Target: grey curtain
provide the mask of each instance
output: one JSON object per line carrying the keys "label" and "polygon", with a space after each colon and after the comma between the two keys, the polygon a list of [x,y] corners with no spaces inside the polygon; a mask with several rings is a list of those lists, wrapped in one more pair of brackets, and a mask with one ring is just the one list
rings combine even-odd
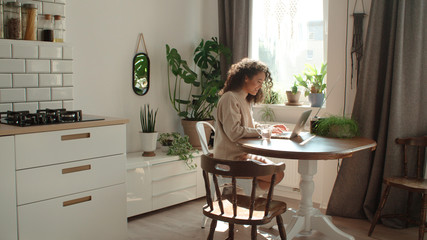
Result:
{"label": "grey curtain", "polygon": [[224,58],[221,58],[221,71],[223,79],[225,79],[226,74],[231,64],[235,63],[248,56],[249,34],[249,16],[250,4],[249,0],[218,0],[219,26],[219,42],[231,49],[232,55],[231,62],[227,62]]}
{"label": "grey curtain", "polygon": [[[382,181],[383,177],[401,175],[402,171],[401,148],[397,147],[394,141],[397,137],[419,136],[427,134],[427,30],[427,1],[421,0],[372,0],[364,58],[361,65],[360,79],[354,104],[353,117],[358,121],[362,136],[376,140],[378,145],[376,151],[372,153],[366,152],[360,153],[349,159],[344,159],[339,173],[328,205],[327,214],[358,218],[372,218],[377,208],[383,189]],[[384,210],[383,214],[399,213],[406,208],[407,196],[406,192],[392,189]],[[399,227],[404,225],[398,220],[390,219],[382,221],[388,226]],[[419,213],[420,200],[416,197],[410,212]]]}

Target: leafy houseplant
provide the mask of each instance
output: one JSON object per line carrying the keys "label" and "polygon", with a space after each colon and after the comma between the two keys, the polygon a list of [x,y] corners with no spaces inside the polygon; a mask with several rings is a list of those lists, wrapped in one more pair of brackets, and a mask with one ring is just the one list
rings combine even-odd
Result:
{"label": "leafy houseplant", "polygon": [[331,117],[319,119],[314,128],[313,131],[316,135],[329,137],[344,138],[351,138],[356,136],[359,134],[358,125],[355,120],[343,117],[335,116],[331,116]]}
{"label": "leafy houseplant", "polygon": [[312,107],[320,107],[323,105],[323,101],[326,87],[325,77],[327,73],[327,64],[323,62],[319,71],[315,66],[307,64],[303,76],[299,75],[294,75],[298,84],[299,85],[305,88],[305,96],[309,96],[309,99],[312,104]]}
{"label": "leafy houseplant", "polygon": [[[189,136],[189,140],[192,146],[200,148],[200,142],[195,127],[196,121],[208,120],[213,125],[213,118],[212,113],[219,100],[219,91],[224,87],[224,82],[221,78],[220,61],[220,56],[222,55],[229,59],[231,55],[231,50],[218,42],[216,37],[206,41],[202,39],[200,43],[194,51],[193,63],[199,68],[200,72],[197,73],[191,69],[187,62],[181,58],[181,56],[176,49],[166,45],[166,55],[168,66],[168,86],[169,98],[172,105],[182,119],[182,124],[184,129],[184,133]],[[184,85],[187,84],[191,87],[187,94],[184,94]]]}
{"label": "leafy houseplant", "polygon": [[142,130],[141,134],[141,138],[143,153],[144,151],[143,156],[155,156],[156,142],[158,134],[158,132],[155,132],[156,119],[158,110],[150,109],[150,105],[146,104],[144,106],[140,108],[140,116],[141,130]]}
{"label": "leafy houseplant", "polygon": [[[224,87],[224,82],[221,78],[220,61],[220,57],[222,53],[229,60],[232,51],[218,42],[217,38],[213,38],[204,42],[203,38],[194,52],[194,63],[201,70],[199,75],[189,67],[187,61],[183,60],[177,50],[166,45],[166,56],[168,64],[168,77],[169,97],[170,101],[180,117],[189,120],[200,120],[213,119],[212,112],[219,99],[218,91]],[[189,84],[191,88],[188,94],[184,95],[181,88],[183,84]],[[199,88],[199,93],[194,95],[193,91],[195,88]],[[171,80],[170,71],[175,78]]]}
{"label": "leafy houseplant", "polygon": [[291,91],[286,91],[288,102],[287,101],[286,105],[295,106],[302,105],[299,102],[299,100],[301,92],[299,91],[298,90],[298,86],[297,81],[294,81],[294,83],[292,87],[291,86]]}
{"label": "leafy houseplant", "polygon": [[185,162],[186,166],[190,169],[195,169],[198,165],[194,162],[194,158],[193,154],[198,152],[197,150],[193,148],[189,141],[189,137],[187,136],[182,137],[180,134],[176,133],[172,133],[171,135],[173,139],[173,140],[168,150],[167,155],[178,155],[180,160],[186,161]]}
{"label": "leafy houseplant", "polygon": [[170,133],[160,133],[159,135],[158,142],[163,146],[171,146],[174,139],[178,138],[181,135],[177,132],[174,132]]}
{"label": "leafy houseplant", "polygon": [[261,110],[261,117],[262,121],[267,122],[274,122],[275,120],[275,114],[272,108],[271,108],[267,105],[265,105]]}

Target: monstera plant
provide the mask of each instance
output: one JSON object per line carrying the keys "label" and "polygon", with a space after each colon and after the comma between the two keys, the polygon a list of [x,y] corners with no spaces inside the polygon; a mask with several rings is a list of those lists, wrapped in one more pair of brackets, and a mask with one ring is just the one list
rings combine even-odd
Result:
{"label": "monstera plant", "polygon": [[177,49],[171,47],[166,44],[166,55],[168,66],[168,82],[169,98],[172,105],[182,119],[185,134],[190,136],[190,143],[196,147],[200,147],[199,139],[195,130],[196,121],[209,120],[213,119],[212,113],[219,100],[219,91],[224,87],[224,81],[221,79],[220,58],[223,54],[228,61],[230,59],[231,53],[230,49],[219,43],[217,38],[212,38],[209,40],[202,40],[194,51],[193,56],[194,65],[198,68],[198,71],[192,70],[187,61],[182,58]]}

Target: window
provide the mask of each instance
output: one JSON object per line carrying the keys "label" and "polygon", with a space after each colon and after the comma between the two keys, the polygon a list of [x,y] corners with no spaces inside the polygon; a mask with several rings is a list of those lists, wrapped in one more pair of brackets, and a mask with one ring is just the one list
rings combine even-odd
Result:
{"label": "window", "polygon": [[[320,68],[321,64],[326,61],[326,38],[324,27],[326,21],[323,9],[326,8],[327,0],[252,0],[250,54],[250,58],[261,60],[269,66],[274,81],[273,90],[278,92],[283,96],[286,90],[289,90],[293,84],[295,74],[301,74],[305,68],[305,64],[310,64]],[[301,98],[300,101],[306,101]]]}

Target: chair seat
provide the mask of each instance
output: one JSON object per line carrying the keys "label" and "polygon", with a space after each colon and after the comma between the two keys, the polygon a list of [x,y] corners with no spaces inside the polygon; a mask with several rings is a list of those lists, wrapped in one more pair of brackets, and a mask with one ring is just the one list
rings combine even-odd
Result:
{"label": "chair seat", "polygon": [[398,187],[414,191],[421,192],[426,192],[427,190],[427,179],[406,178],[403,177],[390,177],[384,179],[384,183]]}
{"label": "chair seat", "polygon": [[267,202],[267,198],[256,198],[254,206],[254,210],[252,218],[249,218],[250,206],[250,197],[243,195],[237,195],[237,215],[235,218],[233,215],[233,205],[231,201],[231,195],[224,195],[222,201],[224,208],[224,214],[221,214],[219,205],[219,201],[213,202],[213,210],[211,210],[209,206],[205,206],[203,209],[204,214],[209,217],[215,219],[223,221],[230,220],[237,224],[260,225],[265,224],[271,221],[275,217],[285,212],[287,208],[286,203],[279,201],[271,200],[268,214],[264,217],[265,206]]}

